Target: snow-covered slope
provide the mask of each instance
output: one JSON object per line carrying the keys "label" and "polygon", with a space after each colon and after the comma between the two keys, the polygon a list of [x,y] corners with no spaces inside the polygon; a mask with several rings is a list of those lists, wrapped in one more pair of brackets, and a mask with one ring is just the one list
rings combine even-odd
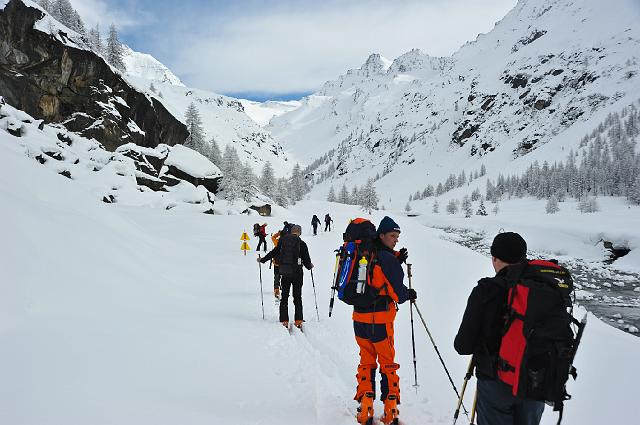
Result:
{"label": "snow-covered slope", "polygon": [[185,113],[189,104],[193,101],[197,107],[201,117],[207,142],[214,138],[223,152],[226,145],[230,144],[237,149],[239,157],[243,163],[247,161],[258,175],[261,171],[266,162],[270,161],[277,175],[282,176],[289,175],[293,167],[294,163],[288,158],[279,142],[274,139],[269,132],[263,129],[247,115],[241,102],[237,99],[207,91],[168,83],[154,82],[156,93],[150,92],[150,81],[144,78],[127,75],[126,79],[130,84],[161,102],[178,120],[185,122]]}
{"label": "snow-covered slope", "polygon": [[123,45],[123,59],[126,69],[126,74],[136,77],[142,78],[154,83],[165,83],[184,87],[184,85],[178,77],[167,67],[149,54],[134,51],[129,46]]}
{"label": "snow-covered slope", "polygon": [[239,99],[243,106],[246,114],[257,123],[261,126],[266,126],[274,116],[278,116],[296,109],[302,104],[298,101],[273,101],[259,102],[243,99]]}
{"label": "snow-covered slope", "polygon": [[304,99],[299,109],[272,119],[269,129],[297,159],[309,164],[325,153],[331,153],[315,174],[336,168],[328,182],[317,187],[318,197],[326,194],[329,183],[336,185],[346,180],[360,185],[369,177],[387,174],[377,184],[379,189],[391,192],[402,202],[416,189],[442,181],[450,174],[486,165],[489,173],[521,170],[531,162],[535,153],[551,161],[564,149],[573,147],[610,112],[616,112],[640,98],[640,9],[636,0],[620,0],[613,5],[599,0],[521,0],[490,32],[465,45],[453,57],[435,59],[415,49],[397,58],[389,67],[379,55],[372,55],[363,66],[327,83],[315,94]]}

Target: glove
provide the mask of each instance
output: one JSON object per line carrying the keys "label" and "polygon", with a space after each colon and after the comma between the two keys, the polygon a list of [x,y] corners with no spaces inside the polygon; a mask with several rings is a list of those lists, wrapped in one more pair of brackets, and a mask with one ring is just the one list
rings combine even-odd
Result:
{"label": "glove", "polygon": [[401,248],[399,251],[398,261],[401,263],[405,263],[408,257],[408,252],[407,248]]}
{"label": "glove", "polygon": [[416,300],[417,296],[416,292],[413,288],[409,288],[407,291],[407,296],[410,301],[412,301]]}

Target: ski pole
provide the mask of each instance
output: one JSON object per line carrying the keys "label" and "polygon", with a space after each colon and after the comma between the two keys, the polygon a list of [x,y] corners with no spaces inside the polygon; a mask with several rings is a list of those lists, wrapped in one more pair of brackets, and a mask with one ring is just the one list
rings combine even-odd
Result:
{"label": "ski pole", "polygon": [[477,404],[478,390],[476,386],[476,391],[475,391],[473,403],[472,408],[470,421],[470,425],[474,425],[475,423],[475,418],[477,410]]}
{"label": "ski pole", "polygon": [[317,316],[317,317],[319,323],[319,316],[317,300],[315,285],[314,280],[313,270],[311,268],[310,273],[311,271],[312,284],[314,292],[314,298]]}
{"label": "ski pole", "polygon": [[[261,269],[261,262],[259,262],[259,270],[260,290],[261,295],[262,313],[262,317],[264,321],[265,319],[264,307],[263,292],[262,276]],[[262,258],[261,257],[259,253],[258,255],[258,259]]]}
{"label": "ski pole", "polygon": [[[416,312],[417,312],[429,337],[434,348],[443,367],[454,390],[458,398],[460,398],[460,395],[455,385],[443,359],[431,334],[422,315],[420,310],[416,304],[415,306]],[[462,407],[465,414],[468,418],[468,412],[465,407],[463,402]]]}
{"label": "ski pole", "polygon": [[[411,336],[412,342],[413,359],[414,371],[414,385],[417,394],[418,389],[417,376],[417,363],[416,359],[415,338],[414,325],[413,312],[413,308],[415,300],[411,300],[410,307]],[[412,264],[406,264],[407,268],[407,272],[409,285],[409,289],[413,288],[412,287]]]}
{"label": "ski pole", "polygon": [[335,295],[336,285],[336,276],[340,255],[340,249],[336,250],[335,249],[336,255],[336,261],[334,267],[334,271],[331,289],[332,289],[332,292],[330,300],[329,311],[329,317],[331,317],[332,312],[333,308]]}
{"label": "ski pole", "polygon": [[[467,371],[465,375],[460,397],[459,397],[456,410],[455,409],[453,424],[455,425],[459,415],[460,410],[468,382],[471,378],[473,373],[474,365],[474,360],[472,355],[471,357]],[[473,422],[473,419],[470,421]]]}

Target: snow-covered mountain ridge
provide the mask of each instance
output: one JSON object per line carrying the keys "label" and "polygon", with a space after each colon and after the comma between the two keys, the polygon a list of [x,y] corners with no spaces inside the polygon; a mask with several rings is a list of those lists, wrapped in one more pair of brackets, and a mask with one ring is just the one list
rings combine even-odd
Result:
{"label": "snow-covered mountain ridge", "polygon": [[590,0],[575,2],[564,0],[521,0],[490,32],[465,45],[450,58],[433,58],[415,49],[399,57],[389,65],[380,55],[371,55],[363,66],[324,84],[319,92],[304,99],[299,109],[273,119],[269,128],[297,158],[308,164],[330,152],[315,173],[317,177],[322,175],[330,181],[315,188],[319,196],[326,194],[329,184],[340,185],[344,181],[360,184],[377,174],[383,175],[376,185],[403,200],[418,188],[444,180],[448,174],[486,166],[489,174],[524,168],[535,159],[545,158],[551,161],[564,149],[572,148],[610,112],[617,112],[640,97],[640,26],[640,9],[636,1],[621,0],[613,7],[605,2]]}
{"label": "snow-covered mountain ridge", "polygon": [[167,67],[151,55],[135,51],[126,45],[123,45],[123,59],[126,69],[126,74],[133,76],[143,78],[155,83],[166,83],[179,86],[185,86],[179,78]]}

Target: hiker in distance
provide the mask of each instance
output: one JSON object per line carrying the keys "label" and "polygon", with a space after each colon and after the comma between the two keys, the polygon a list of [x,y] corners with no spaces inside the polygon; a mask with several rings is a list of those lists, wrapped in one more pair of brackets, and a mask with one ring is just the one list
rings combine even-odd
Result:
{"label": "hiker in distance", "polygon": [[257,246],[256,251],[259,252],[261,248],[261,246],[264,246],[264,252],[267,252],[267,243],[266,238],[267,234],[266,229],[267,224],[265,222],[261,225],[260,225],[256,223],[254,226],[254,236],[256,236],[259,238],[259,242]]}
{"label": "hiker in distance", "polygon": [[546,401],[559,411],[561,421],[563,403],[568,397],[565,388],[577,344],[570,326],[573,318],[566,308],[571,306],[571,293],[573,285],[569,272],[554,261],[535,260],[526,261],[527,243],[518,233],[506,232],[496,235],[491,246],[491,260],[496,276],[481,279],[471,292],[462,321],[453,345],[460,355],[473,355],[470,371],[475,364],[477,383],[477,405],[478,425],[536,425],[540,423]]}
{"label": "hiker in distance", "polygon": [[316,236],[318,227],[321,223],[318,217],[314,213],[311,223],[313,230],[313,235]]}
{"label": "hiker in distance", "polygon": [[331,231],[331,224],[333,221],[334,220],[330,217],[329,213],[327,213],[324,218],[325,224],[324,232],[325,230],[325,232],[330,231]]}
{"label": "hiker in distance", "polygon": [[[378,364],[380,365],[381,383],[381,399],[384,404],[384,413],[381,420],[385,425],[397,423],[400,395],[399,378],[396,372],[400,365],[395,362],[394,327],[397,305],[416,298],[416,291],[408,288],[403,284],[404,274],[401,264],[406,261],[408,253],[405,247],[399,251],[394,250],[399,239],[400,229],[397,223],[389,217],[384,217],[380,223],[374,237],[372,254],[367,269],[370,280],[369,285],[377,289],[372,304],[365,306],[354,305],[352,317],[356,341],[359,346],[360,361],[357,371],[357,388],[355,398],[360,404],[358,420],[361,424],[370,424],[373,420],[373,404],[375,396],[375,375]],[[348,226],[357,225],[356,219]],[[373,228],[372,223],[365,221]]]}
{"label": "hiker in distance", "polygon": [[294,307],[295,311],[294,316],[294,323],[296,327],[301,328],[303,321],[302,286],[303,286],[303,266],[309,270],[313,268],[307,245],[300,237],[302,230],[301,226],[292,224],[290,233],[285,235],[281,235],[278,245],[271,250],[265,257],[258,257],[257,261],[264,263],[275,257],[279,265],[279,271],[281,278],[281,287],[282,287],[279,312],[279,320],[285,327],[289,327],[288,298],[292,288],[293,293]]}

